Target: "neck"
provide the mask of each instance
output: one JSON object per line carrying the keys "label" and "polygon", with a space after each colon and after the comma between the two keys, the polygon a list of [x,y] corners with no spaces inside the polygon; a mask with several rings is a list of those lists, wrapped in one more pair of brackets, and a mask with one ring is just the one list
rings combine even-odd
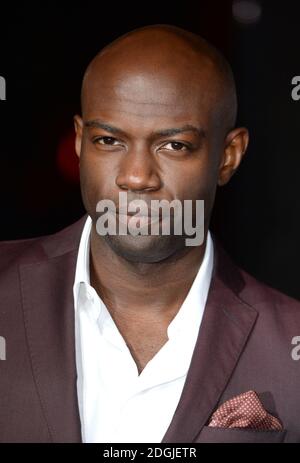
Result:
{"label": "neck", "polygon": [[137,318],[135,317],[153,318],[170,321],[179,309],[183,302],[195,278],[203,259],[206,243],[206,233],[203,245],[196,247],[187,247],[183,250],[160,262],[154,263],[136,263],[130,262],[119,256],[112,250],[105,240],[100,237],[92,225],[91,238],[91,254],[90,265],[91,283],[111,313],[116,317]]}

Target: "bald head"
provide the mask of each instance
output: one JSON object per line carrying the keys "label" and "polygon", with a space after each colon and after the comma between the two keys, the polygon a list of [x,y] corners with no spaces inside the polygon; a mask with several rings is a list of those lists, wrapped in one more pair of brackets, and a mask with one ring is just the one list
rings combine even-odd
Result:
{"label": "bald head", "polygon": [[141,90],[145,97],[149,96],[150,104],[154,85],[156,89],[157,101],[162,105],[169,102],[169,97],[176,92],[179,100],[181,93],[188,91],[191,101],[198,100],[200,106],[209,106],[216,126],[220,127],[226,132],[234,127],[237,113],[237,102],[235,85],[233,76],[230,66],[224,57],[215,48],[202,38],[197,35],[174,26],[164,25],[157,25],[140,28],[123,35],[101,50],[90,63],[85,73],[82,86],[81,99],[83,115],[94,104],[100,89],[111,91],[114,85],[121,95],[130,99],[139,98]]}

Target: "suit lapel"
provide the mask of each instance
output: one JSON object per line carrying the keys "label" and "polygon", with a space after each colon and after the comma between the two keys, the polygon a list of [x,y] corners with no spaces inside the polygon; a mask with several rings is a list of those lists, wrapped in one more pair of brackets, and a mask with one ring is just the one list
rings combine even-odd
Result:
{"label": "suit lapel", "polygon": [[257,317],[257,312],[237,297],[237,293],[241,291],[244,282],[239,272],[222,250],[215,249],[215,268],[203,318],[191,363],[183,391],[176,411],[162,442],[176,443],[193,442],[214,411],[240,357]]}
{"label": "suit lapel", "polygon": [[[50,442],[80,442],[81,437],[76,385],[75,335],[74,328],[74,316],[73,287],[77,255],[77,239],[72,245],[73,250],[66,252],[62,255],[56,255],[38,262],[22,264],[20,268],[21,287],[23,302],[24,320],[29,353],[31,360],[32,370],[43,413],[48,426]],[[72,242],[73,235],[69,233],[66,240],[58,240],[64,247],[69,238]],[[47,248],[47,241],[44,247],[47,251],[55,244],[53,239]]]}

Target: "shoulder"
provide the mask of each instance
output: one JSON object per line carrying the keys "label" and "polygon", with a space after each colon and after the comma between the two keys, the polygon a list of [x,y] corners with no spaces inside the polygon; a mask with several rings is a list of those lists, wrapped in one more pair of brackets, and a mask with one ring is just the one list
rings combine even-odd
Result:
{"label": "shoulder", "polygon": [[300,301],[299,301],[268,285],[258,280],[252,275],[237,265],[233,261],[217,240],[214,240],[216,255],[215,265],[217,266],[216,271],[227,288],[234,292],[237,298],[253,308],[263,317],[260,318],[271,317],[274,319],[284,319],[289,323],[296,322],[299,327],[300,321]]}
{"label": "shoulder", "polygon": [[0,262],[0,272],[12,265],[22,261],[22,257],[30,254],[34,255],[34,251],[38,248],[40,240],[44,237],[38,237],[36,238],[19,240],[5,241],[0,241],[0,253],[1,257]]}
{"label": "shoulder", "polygon": [[258,312],[257,331],[262,334],[267,331],[270,335],[269,342],[273,339],[283,339],[285,347],[296,336],[300,335],[299,326],[300,328],[300,302],[276,289],[269,286],[259,281],[255,278],[245,271],[240,269],[241,274],[245,283],[244,287],[239,296],[244,301]]}
{"label": "shoulder", "polygon": [[0,274],[11,268],[21,264],[32,263],[58,256],[77,249],[79,242],[83,226],[87,216],[83,216],[81,219],[56,233],[29,239],[25,239],[6,241],[0,241]]}
{"label": "shoulder", "polygon": [[287,295],[279,290],[272,287],[258,280],[243,269],[239,269],[243,278],[245,282],[245,287],[243,293],[243,297],[247,298],[250,303],[256,306],[262,306],[267,303],[272,304],[272,306],[277,307],[286,308],[286,309],[290,308],[293,310],[300,310],[300,301]]}

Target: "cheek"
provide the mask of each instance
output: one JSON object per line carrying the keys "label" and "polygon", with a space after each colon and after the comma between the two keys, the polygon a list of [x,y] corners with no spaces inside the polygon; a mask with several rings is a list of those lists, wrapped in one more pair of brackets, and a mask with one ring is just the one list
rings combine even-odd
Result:
{"label": "cheek", "polygon": [[113,183],[112,166],[98,157],[96,157],[91,153],[86,152],[81,154],[80,165],[80,178],[82,197],[86,209],[90,215],[94,215],[96,210],[96,204],[102,199],[109,199],[112,197]]}
{"label": "cheek", "polygon": [[214,192],[217,184],[217,174],[218,170],[216,165],[210,161],[211,157],[207,155],[203,155],[190,161],[191,162],[182,163],[179,169],[170,169],[166,181],[170,185],[174,188],[173,193],[175,195],[180,199],[203,199],[207,201],[211,196],[214,196]]}

